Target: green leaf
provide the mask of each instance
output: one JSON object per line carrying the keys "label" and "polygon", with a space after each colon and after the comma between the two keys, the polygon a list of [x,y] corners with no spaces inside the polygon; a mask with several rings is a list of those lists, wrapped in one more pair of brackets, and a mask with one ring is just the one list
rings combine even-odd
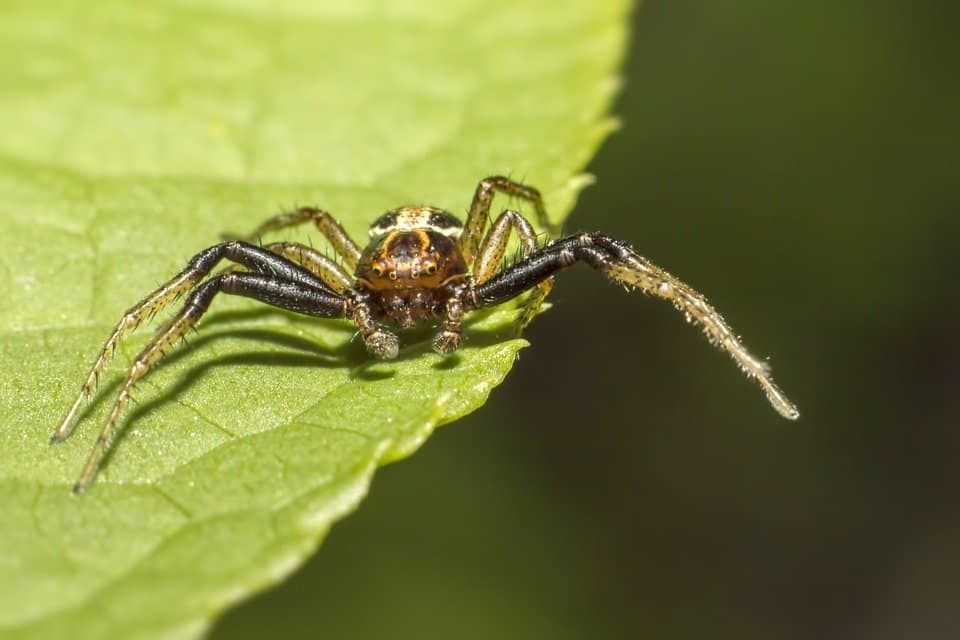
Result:
{"label": "green leaf", "polygon": [[[72,438],[56,446],[46,444],[108,332],[123,310],[226,231],[244,232],[268,216],[299,203],[319,203],[333,212],[356,238],[380,212],[402,203],[424,201],[462,213],[479,177],[505,172],[541,188],[557,221],[571,209],[584,180],[576,177],[614,123],[606,115],[625,38],[626,0],[604,2],[408,2],[276,0],[31,1],[6,0],[0,11],[0,231],[0,416],[0,635],[6,637],[197,637],[226,606],[284,578],[314,551],[333,522],[358,506],[378,466],[411,454],[436,427],[475,410],[506,375],[524,341],[510,338],[512,308],[481,314],[467,326],[467,344],[454,359],[443,360],[430,352],[428,332],[407,334],[398,361],[371,363],[346,322],[310,320],[228,296],[218,299],[188,347],[176,350],[138,386],[138,400],[91,490],[80,498],[69,492],[132,356],[150,336],[149,328],[133,335],[114,360]],[[321,242],[307,230],[294,237]]]}

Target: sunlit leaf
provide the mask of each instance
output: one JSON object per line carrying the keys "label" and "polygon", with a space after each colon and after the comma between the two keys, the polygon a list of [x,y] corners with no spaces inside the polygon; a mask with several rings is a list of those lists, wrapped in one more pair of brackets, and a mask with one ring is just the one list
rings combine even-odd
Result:
{"label": "sunlit leaf", "polygon": [[[196,637],[224,607],[287,576],[314,550],[333,522],[358,506],[378,466],[413,453],[434,428],[475,410],[506,375],[524,341],[511,338],[512,309],[482,314],[467,326],[467,343],[457,357],[443,361],[429,350],[429,332],[408,334],[396,362],[370,362],[348,323],[305,319],[244,300],[219,298],[194,337],[138,386],[137,399],[93,488],[81,498],[69,492],[130,358],[150,336],[150,328],[133,335],[114,360],[73,437],[59,446],[46,444],[103,340],[123,310],[226,231],[246,231],[271,214],[300,203],[322,203],[358,238],[376,215],[401,203],[426,201],[462,214],[479,177],[505,172],[540,187],[556,220],[568,213],[583,182],[576,177],[613,124],[604,114],[616,85],[614,70],[623,46],[626,2],[335,2],[227,0],[56,2],[3,2],[0,15],[0,227],[5,243],[0,258],[0,491],[0,633],[5,637]],[[321,245],[318,235],[305,231],[294,236]]]}

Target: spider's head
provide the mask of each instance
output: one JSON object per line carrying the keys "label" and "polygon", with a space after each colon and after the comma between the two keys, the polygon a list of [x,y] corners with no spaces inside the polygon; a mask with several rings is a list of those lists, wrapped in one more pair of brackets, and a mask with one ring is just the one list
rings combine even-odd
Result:
{"label": "spider's head", "polygon": [[373,239],[362,254],[356,270],[356,276],[374,290],[397,289],[435,289],[446,283],[450,278],[464,275],[467,271],[464,261],[454,240],[448,236],[426,228],[408,230],[394,230]]}
{"label": "spider's head", "polygon": [[355,275],[373,290],[425,288],[430,289],[440,287],[452,278],[466,275],[467,269],[456,242],[462,228],[457,218],[442,210],[423,206],[409,206],[390,211],[376,220],[370,227],[371,242],[362,253]]}

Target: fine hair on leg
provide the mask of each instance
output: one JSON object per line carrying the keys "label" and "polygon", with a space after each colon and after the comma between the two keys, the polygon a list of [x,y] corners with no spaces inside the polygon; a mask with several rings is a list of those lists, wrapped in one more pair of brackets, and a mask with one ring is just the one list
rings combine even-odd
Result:
{"label": "fine hair on leg", "polygon": [[171,348],[177,344],[207,311],[212,300],[219,292],[253,298],[272,305],[308,315],[324,317],[344,317],[347,312],[348,301],[335,293],[260,273],[228,273],[211,278],[195,288],[187,297],[181,310],[167,321],[136,357],[127,374],[84,467],[74,486],[74,491],[79,493],[88,488],[108,447],[123,410],[130,399],[135,384],[149,372]]}
{"label": "fine hair on leg", "polygon": [[551,276],[557,271],[582,261],[614,281],[669,301],[691,322],[700,325],[710,342],[728,353],[747,376],[756,381],[763,390],[772,406],[785,418],[792,419],[799,417],[799,411],[774,382],[767,362],[750,353],[718,311],[710,305],[703,295],[637,253],[626,243],[602,234],[587,233],[565,237],[556,241],[499,273],[483,284],[475,285],[467,298],[473,308],[481,308],[498,304],[510,299]]}

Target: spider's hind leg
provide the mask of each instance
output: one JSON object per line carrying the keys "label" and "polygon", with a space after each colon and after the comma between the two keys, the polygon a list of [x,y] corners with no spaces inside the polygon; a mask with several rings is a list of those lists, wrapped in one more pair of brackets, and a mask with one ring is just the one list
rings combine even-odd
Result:
{"label": "spider's hind leg", "polygon": [[[473,271],[474,283],[481,284],[487,281],[495,274],[502,264],[510,236],[511,230],[515,230],[520,241],[520,258],[522,259],[538,251],[537,233],[528,220],[516,211],[508,209],[502,212],[492,224],[480,247],[474,262]],[[536,284],[533,291],[524,302],[517,324],[517,334],[521,333],[536,315],[542,303],[553,287],[553,278],[549,277]]]}
{"label": "spider's hind leg", "polygon": [[331,214],[324,210],[313,207],[301,207],[294,210],[280,214],[268,219],[261,224],[251,233],[239,238],[250,242],[256,242],[261,236],[271,232],[312,222],[330,244],[338,255],[342,257],[345,263],[351,270],[355,269],[361,254],[361,249]]}
{"label": "spider's hind leg", "polygon": [[540,191],[504,176],[490,176],[480,181],[477,186],[459,242],[459,247],[467,264],[471,264],[477,254],[495,194],[500,193],[516,197],[532,205],[536,213],[538,223],[553,235],[558,234],[558,228],[549,220]]}

